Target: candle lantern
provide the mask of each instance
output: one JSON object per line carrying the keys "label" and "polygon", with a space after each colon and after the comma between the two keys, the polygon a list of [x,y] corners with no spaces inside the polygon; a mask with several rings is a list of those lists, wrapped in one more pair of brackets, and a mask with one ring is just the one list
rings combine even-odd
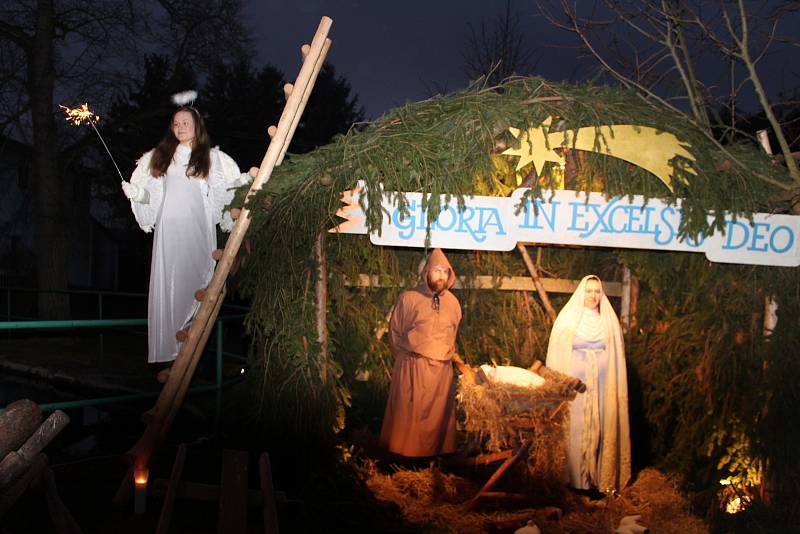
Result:
{"label": "candle lantern", "polygon": [[134,473],[134,510],[136,514],[143,514],[146,509],[146,504],[148,480],[149,473],[147,468],[135,468]]}

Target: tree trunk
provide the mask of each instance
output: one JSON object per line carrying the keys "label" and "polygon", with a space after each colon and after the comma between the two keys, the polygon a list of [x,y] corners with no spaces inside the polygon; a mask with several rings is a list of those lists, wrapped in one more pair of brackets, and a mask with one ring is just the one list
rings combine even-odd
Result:
{"label": "tree trunk", "polygon": [[68,226],[62,201],[64,185],[59,179],[57,162],[58,154],[56,125],[54,119],[53,94],[55,76],[54,61],[54,29],[55,21],[54,0],[37,0],[35,33],[28,63],[28,78],[33,136],[33,170],[36,214],[35,221],[37,287],[40,291],[38,301],[40,318],[67,318],[69,314],[69,302],[67,295],[51,292],[67,290],[68,281]]}

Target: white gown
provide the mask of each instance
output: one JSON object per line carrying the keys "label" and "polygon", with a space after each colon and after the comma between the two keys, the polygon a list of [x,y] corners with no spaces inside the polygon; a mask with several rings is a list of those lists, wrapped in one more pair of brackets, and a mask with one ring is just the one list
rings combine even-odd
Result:
{"label": "white gown", "polygon": [[148,169],[151,153],[147,153],[139,161],[130,182],[145,188],[149,194],[149,203],[131,202],[133,212],[141,228],[148,232],[155,228],[150,276],[148,310],[148,362],[167,362],[176,359],[180,346],[174,335],[190,322],[200,304],[193,296],[196,291],[207,286],[212,276],[215,263],[210,254],[216,247],[216,224],[223,222],[223,209],[232,199],[235,192],[231,189],[246,182],[246,175],[241,175],[233,159],[216,149],[211,150],[211,164],[208,179],[188,178],[186,174],[191,149],[179,144],[166,174],[159,178],[150,177]]}

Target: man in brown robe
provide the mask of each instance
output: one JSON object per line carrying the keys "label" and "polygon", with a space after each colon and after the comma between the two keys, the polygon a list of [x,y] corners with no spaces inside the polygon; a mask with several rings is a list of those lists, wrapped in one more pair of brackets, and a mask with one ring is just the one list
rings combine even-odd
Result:
{"label": "man in brown robe", "polygon": [[390,348],[395,360],[391,385],[379,442],[390,451],[407,457],[422,457],[456,452],[455,402],[452,361],[454,357],[460,362],[455,350],[456,335],[462,315],[459,302],[449,290],[457,279],[448,260],[440,249],[433,249],[421,274],[420,284],[414,289],[400,294],[391,317],[389,333]]}

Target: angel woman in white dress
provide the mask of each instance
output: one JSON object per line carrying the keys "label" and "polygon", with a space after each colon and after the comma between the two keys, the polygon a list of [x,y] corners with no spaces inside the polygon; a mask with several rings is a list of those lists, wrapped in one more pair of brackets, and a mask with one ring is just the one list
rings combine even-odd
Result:
{"label": "angel woman in white dress", "polygon": [[[206,287],[211,280],[215,263],[211,255],[216,246],[216,225],[220,223],[228,232],[233,223],[228,216],[223,222],[223,208],[233,200],[235,187],[247,183],[249,176],[240,172],[236,163],[219,149],[211,147],[204,121],[196,109],[190,106],[178,108],[172,116],[169,129],[159,144],[140,158],[130,181],[122,184],[125,195],[130,199],[133,213],[143,231],[150,232],[155,229],[150,276],[148,310],[148,362],[172,362],[177,356],[181,344],[176,339],[176,332],[186,327],[200,305],[193,295],[197,290]],[[164,369],[158,376],[159,381],[166,381],[170,369]]]}
{"label": "angel woman in white dress", "polygon": [[594,489],[607,493],[621,490],[629,480],[631,472],[631,461],[628,408],[627,378],[623,339],[618,319],[597,276],[590,275],[583,278],[568,302],[559,313],[551,331],[546,362],[548,367],[579,379],[586,385],[586,391],[577,395],[570,408],[567,442],[567,469],[568,485],[578,489]]}

